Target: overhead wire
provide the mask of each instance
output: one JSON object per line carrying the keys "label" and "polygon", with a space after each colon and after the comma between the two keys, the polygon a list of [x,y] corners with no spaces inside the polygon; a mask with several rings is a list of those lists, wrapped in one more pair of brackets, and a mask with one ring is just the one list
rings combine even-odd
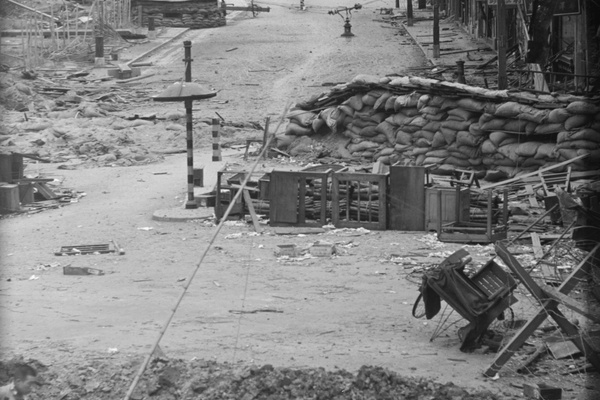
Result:
{"label": "overhead wire", "polygon": [[[261,161],[264,154],[269,148],[271,141],[275,138],[275,134],[267,138],[261,151],[255,162],[251,167],[245,178],[241,183],[239,188],[231,200],[229,205],[222,217],[200,258],[184,287],[171,313],[163,325],[158,336],[144,360],[134,378],[123,400],[129,400],[141,377],[148,365],[161,340],[169,326],[174,316],[186,293],[216,238],[220,232],[233,208],[242,194],[253,172]],[[274,131],[274,133],[278,131],[288,112],[291,102],[287,102],[286,106]]]}

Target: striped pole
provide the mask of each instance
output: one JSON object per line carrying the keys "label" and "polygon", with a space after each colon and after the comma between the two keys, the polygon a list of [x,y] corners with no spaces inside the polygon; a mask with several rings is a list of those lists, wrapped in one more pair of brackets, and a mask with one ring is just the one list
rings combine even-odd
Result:
{"label": "striped pole", "polygon": [[185,100],[186,112],[186,120],[187,142],[187,177],[188,175],[187,186],[188,198],[184,208],[189,209],[194,209],[199,207],[194,197],[194,177],[193,164],[194,166],[193,157],[193,133],[192,110],[192,100]]}
{"label": "striped pole", "polygon": [[[192,116],[193,100],[185,100],[186,116],[187,146],[187,186],[188,198],[184,208],[189,209],[194,209],[199,207],[195,200],[194,195],[193,146],[193,120]],[[191,47],[192,45],[191,41],[184,41],[184,51],[185,73],[185,82],[191,82],[191,64],[192,60],[191,55]]]}
{"label": "striped pole", "polygon": [[220,134],[220,123],[219,119],[213,118],[212,123],[213,153],[212,160],[213,162],[218,161],[222,161],[219,136]]}

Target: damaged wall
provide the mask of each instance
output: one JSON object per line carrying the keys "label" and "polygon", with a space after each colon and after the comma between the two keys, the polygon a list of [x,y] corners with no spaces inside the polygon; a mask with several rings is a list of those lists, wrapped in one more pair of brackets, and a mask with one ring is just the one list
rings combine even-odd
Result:
{"label": "damaged wall", "polygon": [[415,77],[384,77],[359,76],[349,83],[335,87],[328,93],[319,95],[297,106],[288,116],[290,120],[284,135],[278,135],[278,147],[287,149],[292,155],[298,155],[312,147],[306,137],[318,137],[331,132],[346,139],[343,143],[330,151],[329,156],[342,159],[350,158],[366,162],[380,161],[388,165],[400,161],[404,164],[421,165],[436,164],[440,171],[466,168],[509,176],[568,160],[583,154],[588,156],[572,164],[574,171],[600,168],[600,106],[592,99],[569,95],[557,95],[491,90],[454,83]]}
{"label": "damaged wall", "polygon": [[142,11],[142,26],[148,26],[148,18],[153,17],[155,22],[155,26],[198,28],[211,28],[226,25],[225,13],[219,5],[218,0],[164,0],[160,1],[150,0],[134,0],[132,5],[134,8],[133,12],[137,13],[140,6]]}

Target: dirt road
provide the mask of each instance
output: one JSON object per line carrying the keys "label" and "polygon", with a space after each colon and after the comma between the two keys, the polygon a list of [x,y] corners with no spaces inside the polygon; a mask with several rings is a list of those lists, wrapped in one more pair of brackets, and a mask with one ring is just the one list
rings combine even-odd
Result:
{"label": "dirt road", "polygon": [[[410,312],[418,289],[420,267],[440,262],[443,256],[458,246],[422,241],[423,233],[342,231],[319,235],[281,236],[271,231],[255,236],[251,226],[241,222],[228,224],[212,246],[160,345],[168,358],[215,360],[240,365],[342,368],[355,372],[362,365],[380,365],[405,375],[421,376],[472,388],[488,388],[509,399],[522,391],[503,380],[495,381],[482,377],[482,370],[493,360],[493,354],[460,354],[457,324],[430,343],[436,322],[413,319]],[[0,275],[2,358],[19,355],[42,362],[52,371],[55,394],[95,381],[109,382],[112,377],[97,367],[103,363],[132,363],[121,376],[118,396],[157,336],[216,227],[210,222],[176,223],[152,221],[151,216],[156,209],[180,206],[185,197],[185,155],[172,155],[159,164],[88,169],[59,169],[59,164],[28,165],[27,173],[40,173],[86,194],[78,203],[37,214],[2,219],[0,244],[2,264]],[[271,11],[254,18],[246,12],[219,29],[189,32],[180,39],[193,41],[193,78],[219,91],[216,99],[198,104],[195,117],[213,118],[216,111],[229,121],[263,121],[267,116],[278,117],[288,102],[299,101],[320,93],[324,82],[344,82],[361,73],[380,75],[404,72],[406,67],[422,65],[424,57],[397,29],[381,21],[378,8],[390,6],[389,2],[377,1],[352,14],[353,39],[342,38],[343,20],[337,15],[329,15],[327,1],[307,2],[307,12],[287,2],[270,1]],[[154,64],[145,72],[157,74],[130,87],[139,93],[154,93],[183,76],[182,46],[177,42],[147,59]],[[309,245],[318,240],[334,242],[340,253],[334,257],[287,260],[274,256],[278,244]],[[125,250],[125,255],[54,256],[54,251],[65,245],[107,243],[114,238]],[[158,104],[143,99],[108,116],[150,113],[181,112],[180,104]],[[67,265],[102,269],[103,276],[65,276],[61,268]],[[224,163],[211,164],[208,138],[196,151],[196,160],[213,172]],[[226,153],[223,161],[247,166],[236,151]],[[164,145],[150,134],[144,146],[156,149]],[[472,249],[482,261],[489,257],[489,249]],[[237,130],[234,138],[240,142],[253,132]],[[281,161],[268,161],[262,167],[289,167]],[[146,129],[158,138],[160,126]],[[206,181],[214,183],[215,175],[209,174]],[[351,6],[353,1],[336,1]]]}

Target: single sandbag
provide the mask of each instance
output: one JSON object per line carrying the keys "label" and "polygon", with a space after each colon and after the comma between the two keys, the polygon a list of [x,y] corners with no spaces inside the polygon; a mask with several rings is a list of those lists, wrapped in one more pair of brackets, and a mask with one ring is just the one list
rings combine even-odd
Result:
{"label": "single sandbag", "polygon": [[545,124],[541,124],[537,126],[534,132],[536,134],[553,134],[561,132],[564,128],[563,124],[557,123],[547,123]]}
{"label": "single sandbag", "polygon": [[434,115],[440,113],[440,109],[439,107],[431,106],[427,106],[420,109],[422,114],[432,114]]}
{"label": "single sandbag", "polygon": [[482,139],[482,137],[477,137],[470,134],[470,132],[466,131],[458,131],[456,137],[456,142],[459,146],[462,145],[470,146],[474,147],[478,146]]}
{"label": "single sandbag", "polygon": [[430,121],[438,122],[446,119],[447,115],[445,112],[439,112],[441,113],[433,114],[423,114],[424,118]]}
{"label": "single sandbag", "polygon": [[506,124],[508,120],[500,118],[495,118],[486,122],[482,123],[480,118],[480,128],[485,131],[495,131],[504,129],[504,125]]}
{"label": "single sandbag", "polygon": [[342,104],[338,106],[338,109],[345,114],[351,117],[353,117],[355,112],[355,110],[351,107],[350,106],[345,104]]}
{"label": "single sandbag", "polygon": [[406,145],[396,143],[394,147],[394,151],[397,152],[404,152],[410,149],[411,149],[412,146],[410,144]]}
{"label": "single sandbag", "polygon": [[434,132],[439,131],[441,127],[441,122],[437,121],[430,121],[421,129]]}
{"label": "single sandbag", "polygon": [[436,150],[431,150],[426,153],[427,156],[430,157],[436,157],[445,158],[451,155],[449,151],[445,149],[434,149]]}
{"label": "single sandbag", "polygon": [[[464,109],[473,112],[480,113],[484,112],[486,104],[485,102],[477,100],[470,98],[464,98],[457,101],[457,105],[462,109]],[[470,118],[466,118],[464,119],[468,119]]]}
{"label": "single sandbag", "polygon": [[312,134],[312,129],[310,128],[305,127],[301,126],[294,122],[291,122],[287,125],[285,133],[286,135],[303,136]]}
{"label": "single sandbag", "polygon": [[392,144],[395,144],[396,140],[396,129],[395,125],[392,124],[387,121],[382,121],[376,128],[376,132],[384,134],[387,138],[388,142]]}
{"label": "single sandbag", "polygon": [[570,141],[565,141],[556,145],[556,149],[566,148],[579,149],[583,149],[594,150],[600,148],[600,144],[597,142],[585,140],[568,140]]}
{"label": "single sandbag", "polygon": [[310,111],[300,110],[293,110],[288,113],[287,118],[301,126],[306,127],[310,126],[315,118],[317,118],[317,114]]}
{"label": "single sandbag", "polygon": [[[571,132],[569,136],[569,140],[585,140],[597,142],[600,142],[600,132],[590,128],[585,128],[579,130],[575,132]],[[562,132],[558,134],[560,138],[560,135],[564,133]],[[557,142],[559,141],[557,138]]]}
{"label": "single sandbag", "polygon": [[460,131],[467,130],[471,122],[467,121],[459,121],[447,120],[443,122],[442,123],[442,127],[448,128],[452,129],[456,131]]}
{"label": "single sandbag", "polygon": [[493,154],[497,152],[497,148],[494,144],[490,139],[488,139],[484,141],[481,146],[481,152],[484,154]]}
{"label": "single sandbag", "polygon": [[491,133],[490,132],[489,138],[497,148],[498,147],[500,146],[508,139],[516,138],[512,135],[505,132],[499,131],[495,131]]}
{"label": "single sandbag", "polygon": [[[390,116],[387,120],[393,124],[399,126],[401,126],[410,121],[413,117],[409,117],[401,112],[399,112]],[[391,118],[391,121],[388,120]]]}
{"label": "single sandbag", "polygon": [[413,140],[423,138],[431,142],[433,139],[436,133],[424,130],[420,130],[413,133]]}
{"label": "single sandbag", "polygon": [[444,136],[441,131],[437,131],[434,135],[432,139],[432,147],[435,148],[443,147],[447,144]]}
{"label": "single sandbag", "polygon": [[555,150],[556,145],[552,143],[542,143],[538,148],[534,158],[539,159],[551,159],[556,158],[557,154],[556,154]]}
{"label": "single sandbag", "polygon": [[369,140],[373,142],[381,144],[385,144],[389,143],[386,135],[382,133],[378,133],[378,134],[372,137],[369,137]]}
{"label": "single sandbag", "polygon": [[568,118],[564,123],[565,129],[569,131],[577,129],[582,127],[592,122],[593,120],[593,116],[584,114],[576,114]]}
{"label": "single sandbag", "polygon": [[440,132],[442,133],[447,144],[451,144],[455,142],[456,140],[457,131],[454,130],[449,128],[444,127],[440,127]]}
{"label": "single sandbag", "polygon": [[474,123],[472,123],[470,124],[468,129],[470,133],[474,136],[483,136],[485,133],[480,127],[478,122]]}
{"label": "single sandbag", "polygon": [[426,157],[425,154],[421,154],[419,155],[418,155],[415,161],[415,165],[419,166],[425,164],[423,164]]}
{"label": "single sandbag", "polygon": [[312,122],[311,127],[314,133],[320,133],[320,131],[322,128],[327,126],[324,120],[323,120],[319,118],[315,118]]}
{"label": "single sandbag", "polygon": [[376,126],[379,124],[375,122],[369,119],[370,120],[367,120],[359,118],[354,118],[352,122],[353,125],[358,127],[363,128],[371,126]]}
{"label": "single sandbag", "polygon": [[[448,110],[448,115],[452,116],[457,117],[461,120],[466,121],[476,117],[480,117],[480,113],[467,110],[466,110],[462,108],[456,108],[454,109]],[[460,99],[459,101],[459,106],[460,104]]]}
{"label": "single sandbag", "polygon": [[451,157],[446,158],[445,161],[448,164],[455,165],[453,166],[465,168],[470,166],[471,165],[467,159],[464,159],[453,156],[449,156]]}
{"label": "single sandbag", "polygon": [[396,143],[403,145],[410,145],[412,142],[412,134],[399,129],[399,130],[396,131]]}
{"label": "single sandbag", "polygon": [[387,114],[383,112],[378,112],[380,113],[375,113],[370,116],[370,120],[375,122],[378,124],[385,120],[387,116]]}
{"label": "single sandbag", "polygon": [[401,95],[396,98],[394,107],[396,111],[406,108],[417,107],[419,98],[421,95],[415,92],[405,95]]}
{"label": "single sandbag", "polygon": [[470,159],[473,159],[481,156],[481,155],[478,148],[469,146],[459,146],[458,149],[460,153],[466,156]]}
{"label": "single sandbag", "polygon": [[566,121],[572,114],[564,108],[557,108],[552,110],[551,110],[548,115],[547,122],[550,123],[562,123]]}
{"label": "single sandbag", "polygon": [[360,131],[359,135],[363,137],[371,137],[375,136],[379,133],[377,130],[377,125],[368,125],[370,126],[363,127]]}
{"label": "single sandbag", "polygon": [[512,160],[516,162],[518,158],[516,151],[520,144],[516,143],[511,143],[513,144],[506,144],[499,147],[498,148],[498,152],[503,155],[507,158]]}
{"label": "single sandbag", "polygon": [[378,97],[374,97],[371,93],[366,93],[368,94],[364,94],[361,99],[363,104],[363,106],[374,106],[375,102],[376,102]]}
{"label": "single sandbag", "polygon": [[423,160],[422,165],[440,164],[444,163],[445,159],[446,158],[441,157],[437,157],[425,156],[427,157]]}
{"label": "single sandbag", "polygon": [[386,100],[384,108],[385,108],[385,111],[392,112],[395,110],[395,102],[398,96],[392,95],[394,96],[391,96]]}
{"label": "single sandbag", "polygon": [[534,157],[536,154],[541,143],[539,142],[531,141],[520,143],[516,150],[516,154],[523,157]]}
{"label": "single sandbag", "polygon": [[380,144],[370,141],[364,140],[358,143],[352,143],[348,144],[347,148],[350,153],[361,152],[362,152],[369,149],[374,149],[380,146],[378,145]]}
{"label": "single sandbag", "polygon": [[410,117],[420,116],[420,113],[416,107],[408,107],[410,108],[405,108],[401,110],[404,114]]}
{"label": "single sandbag", "polygon": [[522,133],[526,132],[526,127],[529,122],[529,121],[524,120],[520,119],[508,119],[504,125],[503,129],[507,131],[514,132]]}
{"label": "single sandbag", "polygon": [[427,120],[420,116],[415,116],[407,125],[416,126],[420,128],[424,127],[428,122]]}
{"label": "single sandbag", "polygon": [[429,101],[431,100],[431,96],[428,94],[424,94],[420,96],[417,103],[417,108],[423,112],[422,109],[428,106]]}
{"label": "single sandbag", "polygon": [[387,101],[392,95],[392,93],[386,91],[380,96],[374,104],[373,107],[374,110],[381,110],[385,109],[385,106]]}
{"label": "single sandbag", "polygon": [[430,148],[431,146],[431,141],[428,140],[424,138],[420,138],[415,141],[415,146],[417,147],[426,148]]}
{"label": "single sandbag", "polygon": [[362,95],[358,94],[351,97],[342,103],[343,105],[347,105],[351,107],[356,111],[358,111],[362,110],[363,106],[362,99]]}
{"label": "single sandbag", "polygon": [[576,114],[597,115],[600,111],[600,107],[590,102],[582,101],[574,101],[570,102],[566,108],[571,114]]}

